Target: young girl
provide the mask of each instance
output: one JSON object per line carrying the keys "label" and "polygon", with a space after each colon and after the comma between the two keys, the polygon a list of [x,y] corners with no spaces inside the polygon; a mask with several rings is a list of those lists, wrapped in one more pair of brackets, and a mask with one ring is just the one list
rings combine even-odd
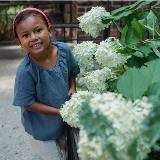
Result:
{"label": "young girl", "polygon": [[62,104],[64,104],[69,98],[71,94],[76,93],[76,88],[75,77],[79,72],[79,68],[68,45],[64,43],[60,42],[50,42],[50,38],[52,37],[52,27],[48,19],[45,14],[41,11],[35,8],[26,8],[18,13],[15,17],[13,23],[13,31],[15,35],[17,41],[23,49],[29,52],[19,66],[17,70],[15,82],[14,97],[13,105],[22,107],[21,108],[22,123],[25,129],[29,136],[29,141],[33,150],[44,160],[60,160],[62,156],[60,149],[59,143],[63,138],[65,131],[65,125],[59,111]]}

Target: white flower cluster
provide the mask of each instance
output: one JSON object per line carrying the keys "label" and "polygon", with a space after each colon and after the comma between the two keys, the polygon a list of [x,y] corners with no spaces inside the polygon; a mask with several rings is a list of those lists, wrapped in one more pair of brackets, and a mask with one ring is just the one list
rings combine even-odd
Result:
{"label": "white flower cluster", "polygon": [[82,160],[90,160],[88,159],[95,160],[111,160],[112,157],[111,156],[107,150],[102,151],[101,139],[99,137],[95,137],[91,140],[93,141],[89,141],[87,134],[85,131],[86,130],[81,129],[79,133],[80,141],[79,139],[78,146],[79,146],[78,151],[79,155]]}
{"label": "white flower cluster", "polygon": [[124,64],[129,57],[130,59],[130,56],[122,55],[121,53],[117,53],[117,49],[121,48],[122,47],[120,43],[119,44],[119,40],[114,37],[110,37],[108,38],[104,41],[102,41],[98,47],[97,52],[96,50],[95,56],[97,60],[100,63],[98,64],[102,64],[103,67],[107,67],[110,68],[119,66]]}
{"label": "white flower cluster", "polygon": [[82,43],[78,44],[75,45],[73,49],[73,52],[74,56],[80,67],[81,68],[87,71],[91,70],[91,68],[92,70],[94,66],[93,61],[93,56],[94,56],[98,46],[97,44],[92,42],[93,41],[88,41],[84,42],[84,40]]}
{"label": "white flower cluster", "polygon": [[[110,133],[111,133],[107,128],[106,131],[106,135],[109,135],[108,141],[114,144],[115,145],[118,156],[124,160],[126,160],[130,159],[128,154],[127,153],[127,148],[128,146],[130,141],[136,136],[140,134],[141,134],[142,130],[141,124],[144,119],[149,113],[152,105],[148,103],[147,102],[147,98],[143,96],[142,100],[138,100],[133,103],[132,101],[128,101],[123,98],[121,94],[111,93],[113,92],[108,92],[101,95],[100,94],[95,97],[91,99],[90,106],[94,115],[95,111],[96,110],[100,110],[107,118],[107,119],[111,121],[112,123],[113,128],[115,129],[116,135],[110,135]],[[90,159],[97,160],[101,159],[102,160],[113,160],[113,159],[109,153],[110,152],[104,151],[105,152],[100,152],[100,146],[98,150],[97,150],[96,146],[90,145],[95,142],[90,141],[86,138],[85,131],[81,131],[80,135],[79,146],[78,152],[80,157],[84,160]],[[137,151],[137,159],[135,160],[143,160],[147,154],[148,153],[150,152],[150,147],[147,143],[145,137],[141,136],[138,140]],[[83,140],[83,136],[85,137]],[[99,140],[101,142],[96,142],[98,143],[102,142]]]}
{"label": "white flower cluster", "polygon": [[104,67],[103,69],[99,69],[91,72],[88,72],[85,77],[85,81],[86,85],[90,92],[91,91],[97,93],[102,93],[107,91],[108,85],[106,82],[106,80],[112,78],[114,73],[112,73],[111,69],[107,68],[109,67]]}
{"label": "white flower cluster", "polygon": [[75,128],[79,127],[78,124],[79,118],[77,113],[78,111],[81,107],[83,102],[92,98],[97,94],[91,92],[85,91],[77,91],[77,93],[75,93],[72,95],[70,100],[65,102],[60,110],[60,113],[63,119],[63,121],[67,122],[71,127],[75,127]]}
{"label": "white flower cluster", "polygon": [[107,24],[103,24],[101,20],[101,17],[105,17],[110,16],[110,13],[106,11],[104,7],[100,7],[96,6],[98,7],[92,7],[92,9],[88,12],[78,18],[79,22],[80,22],[79,27],[88,34],[88,33],[92,36],[96,38],[96,36],[97,38],[100,31],[105,29],[105,27],[108,28],[108,27],[110,24],[111,23]]}

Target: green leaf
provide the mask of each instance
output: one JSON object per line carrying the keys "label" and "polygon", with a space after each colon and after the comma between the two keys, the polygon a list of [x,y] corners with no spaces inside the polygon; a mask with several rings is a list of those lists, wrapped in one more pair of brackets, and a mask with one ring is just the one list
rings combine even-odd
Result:
{"label": "green leaf", "polygon": [[118,28],[118,29],[122,34],[123,30],[123,29],[115,22],[112,23]]}
{"label": "green leaf", "polygon": [[144,19],[138,21],[142,26],[143,24],[143,26],[147,24],[146,19],[145,21],[145,17]]}
{"label": "green leaf", "polygon": [[142,3],[137,7],[136,6],[136,10],[142,7],[144,7],[148,4],[149,4],[154,0],[147,1],[149,0],[147,0]]}
{"label": "green leaf", "polygon": [[158,20],[157,18],[151,9],[150,12],[147,17],[147,28],[149,28],[149,33],[154,36],[158,34],[156,33],[159,32],[159,29]]}
{"label": "green leaf", "polygon": [[151,61],[159,58],[156,54],[152,52],[153,53],[149,53],[147,56],[148,61]]}
{"label": "green leaf", "polygon": [[134,67],[139,68],[147,62],[148,62],[148,59],[145,57],[138,57],[134,55],[132,55],[130,59],[127,59],[127,63],[125,63],[127,66],[133,68]]}
{"label": "green leaf", "polygon": [[139,19],[139,17],[134,13],[131,14],[126,17],[125,18],[124,24],[127,24],[128,27],[131,27],[132,26],[131,23],[135,17],[138,21]]}
{"label": "green leaf", "polygon": [[113,90],[117,90],[117,85],[118,79],[117,79],[113,81],[111,81],[108,83],[109,87]]}
{"label": "green leaf", "polygon": [[147,17],[150,12],[147,11],[143,12],[140,16],[141,21],[143,19],[145,19],[147,22]]}
{"label": "green leaf", "polygon": [[124,29],[123,27],[122,37],[121,35],[120,43],[123,45],[125,41],[126,34],[128,29],[128,28],[127,24]]}
{"label": "green leaf", "polygon": [[154,95],[158,94],[157,93],[160,89],[160,81],[153,83],[149,86],[148,91],[148,96]]}
{"label": "green leaf", "polygon": [[140,68],[139,61],[138,62],[136,57],[132,55],[131,58],[127,59],[127,61],[126,65],[129,67],[134,68],[132,67]]}
{"label": "green leaf", "polygon": [[136,5],[137,6],[140,2],[141,4],[142,0],[140,0],[131,5],[129,5],[129,9],[136,7],[135,8],[137,9]]}
{"label": "green leaf", "polygon": [[132,160],[136,160],[137,154],[137,145],[138,137],[137,136],[133,138],[129,143],[129,145],[127,149],[128,155],[130,155],[130,156]]}
{"label": "green leaf", "polygon": [[117,86],[118,89],[124,96],[133,100],[140,99],[145,91],[147,90],[148,86],[148,85],[147,81],[145,77],[140,71],[135,68],[134,68],[131,70],[127,71],[122,75],[118,81]]}
{"label": "green leaf", "polygon": [[153,1],[155,0],[146,0],[145,2],[141,3],[142,7],[144,7],[148,4],[149,4]]}
{"label": "green leaf", "polygon": [[134,34],[138,39],[143,40],[145,37],[146,30],[145,27],[138,22],[137,19],[134,18],[132,22],[131,23],[134,29]]}
{"label": "green leaf", "polygon": [[113,22],[113,18],[107,19],[106,17],[102,18],[104,17],[101,18],[103,24],[109,24],[112,20]]}
{"label": "green leaf", "polygon": [[[159,13],[158,12],[156,16],[159,22],[160,21],[160,10],[159,10]],[[160,8],[159,8],[160,9]]]}
{"label": "green leaf", "polygon": [[[149,99],[149,103],[150,101],[153,105],[151,112],[149,114],[144,120],[142,124],[142,128],[143,130],[142,135],[146,137],[149,141],[150,148],[151,147],[153,147],[157,142],[160,138],[160,108],[159,110],[160,102],[160,91],[158,91],[158,93],[154,96],[150,96]],[[159,155],[158,157],[155,159],[159,159]]]}
{"label": "green leaf", "polygon": [[115,11],[112,11],[111,15],[113,15],[128,8],[129,8],[129,6],[125,6],[120,8],[113,10]]}
{"label": "green leaf", "polygon": [[125,41],[125,42],[127,45],[131,43],[133,39],[133,35],[134,31],[133,27],[129,27],[126,34]]}
{"label": "green leaf", "polygon": [[145,54],[148,54],[152,52],[152,50],[147,46],[143,44],[140,45],[136,47],[138,48],[138,49]]}
{"label": "green leaf", "polygon": [[149,44],[149,45],[153,50],[158,57],[160,57],[160,53],[157,49],[158,47],[156,41],[151,41]]}
{"label": "green leaf", "polygon": [[148,84],[151,85],[152,83],[160,81],[160,59],[157,59],[146,63],[146,66],[148,67],[142,66],[140,70],[140,72],[145,76],[145,80],[146,79]]}
{"label": "green leaf", "polygon": [[115,16],[114,15],[114,20],[118,20],[122,18],[123,17],[127,17],[128,15],[133,13],[133,11],[132,10],[128,10],[130,11],[120,13],[119,15]]}
{"label": "green leaf", "polygon": [[141,4],[142,0],[140,0],[131,5],[122,7],[117,9],[113,11],[112,10],[112,15],[113,15],[124,10],[130,9],[136,7],[140,2]]}

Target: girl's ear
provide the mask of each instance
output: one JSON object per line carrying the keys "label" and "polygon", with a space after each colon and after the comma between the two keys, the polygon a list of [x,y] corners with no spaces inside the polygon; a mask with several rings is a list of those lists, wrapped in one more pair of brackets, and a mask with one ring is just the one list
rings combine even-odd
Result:
{"label": "girl's ear", "polygon": [[17,37],[16,40],[22,48],[24,48],[19,39]]}
{"label": "girl's ear", "polygon": [[49,34],[49,38],[52,38],[52,31],[53,27],[50,25],[48,28]]}

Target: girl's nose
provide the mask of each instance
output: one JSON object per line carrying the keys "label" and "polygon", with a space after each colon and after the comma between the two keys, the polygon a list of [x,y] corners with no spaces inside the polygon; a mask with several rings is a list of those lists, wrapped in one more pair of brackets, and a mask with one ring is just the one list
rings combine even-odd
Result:
{"label": "girl's nose", "polygon": [[37,35],[34,33],[32,33],[30,37],[31,37],[31,41],[37,40]]}

